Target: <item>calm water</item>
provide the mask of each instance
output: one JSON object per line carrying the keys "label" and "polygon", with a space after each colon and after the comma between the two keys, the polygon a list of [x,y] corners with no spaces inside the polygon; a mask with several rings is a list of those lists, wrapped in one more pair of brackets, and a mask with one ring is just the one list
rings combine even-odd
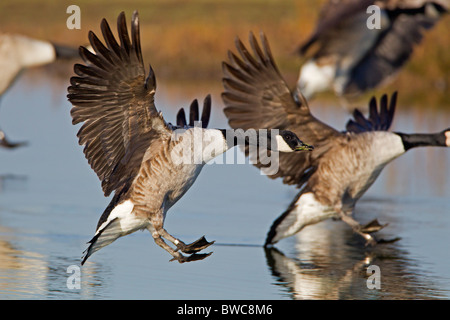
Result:
{"label": "calm water", "polygon": [[[187,264],[169,262],[170,256],[156,245],[148,232],[139,232],[123,238],[94,254],[81,270],[79,288],[69,288],[67,282],[73,274],[66,271],[71,267],[78,271],[81,255],[94,232],[97,221],[109,201],[102,194],[99,181],[88,165],[76,140],[77,127],[72,126],[69,112],[70,106],[65,97],[66,80],[52,87],[44,73],[27,73],[1,100],[0,125],[12,140],[27,140],[29,145],[17,151],[0,151],[0,299],[412,299],[450,299],[450,151],[443,148],[412,150],[389,165],[374,185],[358,204],[356,217],[364,223],[378,216],[381,223],[390,223],[381,233],[384,238],[399,236],[401,241],[371,249],[365,248],[343,222],[329,221],[304,229],[299,235],[280,242],[276,249],[265,251],[261,245],[272,222],[289,204],[297,190],[262,176],[250,165],[224,165],[206,166],[193,188],[167,215],[166,230],[189,243],[203,235],[217,243],[210,248],[214,253],[204,261]],[[450,125],[450,112],[410,110],[400,104],[394,130],[409,132],[428,132],[442,130]],[[180,87],[167,90],[164,83],[158,83],[157,102],[167,119],[173,121],[178,107],[189,105],[191,98],[204,98],[209,88],[200,87],[195,94],[184,94]],[[341,108],[312,105],[313,111],[321,119],[341,130],[348,117]],[[214,94],[211,127],[225,127],[226,123],[219,95]],[[367,289],[367,265],[379,266],[381,274],[381,289]]]}

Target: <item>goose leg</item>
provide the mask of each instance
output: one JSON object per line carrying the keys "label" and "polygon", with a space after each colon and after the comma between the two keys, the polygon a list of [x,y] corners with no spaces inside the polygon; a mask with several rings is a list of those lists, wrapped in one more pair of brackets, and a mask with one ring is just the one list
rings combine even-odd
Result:
{"label": "goose leg", "polygon": [[366,241],[366,245],[374,245],[378,243],[374,236],[369,233],[375,232],[380,230],[387,225],[380,225],[376,219],[364,226],[352,218],[351,214],[346,213],[339,207],[335,209],[339,216],[340,216],[341,220],[348,224],[353,230],[355,232],[363,237]]}
{"label": "goose leg", "polygon": [[171,242],[177,247],[176,251],[180,250],[181,251],[188,254],[195,253],[200,251],[206,248],[214,243],[216,241],[208,242],[204,236],[195,241],[190,244],[186,244],[182,241],[174,237],[170,234],[163,228],[162,227],[159,231],[160,235]]}
{"label": "goose leg", "polygon": [[[169,261],[177,261],[180,263],[195,261],[204,259],[205,258],[212,254],[212,252],[203,254],[197,254],[196,251],[188,252],[184,251],[182,252],[189,253],[194,253],[188,256],[185,256],[179,252],[180,248],[186,247],[186,244],[172,236],[162,227],[157,228],[149,227],[149,231],[150,231],[155,242],[157,244],[162,248],[174,257]],[[163,238],[168,240],[178,247],[174,249],[165,242]]]}
{"label": "goose leg", "polygon": [[169,260],[171,261],[176,260],[180,262],[181,263],[183,263],[186,258],[185,256],[178,252],[168,245],[157,232],[153,233],[152,234],[153,238],[156,244],[158,245],[172,255],[173,259]]}

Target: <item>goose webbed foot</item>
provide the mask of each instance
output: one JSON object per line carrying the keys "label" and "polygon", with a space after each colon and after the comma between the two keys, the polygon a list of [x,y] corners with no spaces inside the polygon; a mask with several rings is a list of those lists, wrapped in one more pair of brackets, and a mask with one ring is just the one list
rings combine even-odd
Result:
{"label": "goose webbed foot", "polygon": [[195,261],[202,260],[211,255],[213,253],[211,252],[209,253],[203,253],[201,254],[195,253],[188,256],[185,256],[181,254],[175,255],[174,256],[170,261],[177,261],[180,263],[190,262]]}
{"label": "goose webbed foot", "polygon": [[370,234],[371,233],[377,232],[379,231],[388,225],[387,223],[382,225],[379,223],[377,219],[372,220],[372,221],[361,227],[360,231],[363,236],[367,241],[366,242],[366,246],[373,246],[379,244],[386,244],[393,243],[401,239],[400,237],[396,237],[391,239],[377,239],[375,236]]}
{"label": "goose webbed foot", "polygon": [[177,250],[179,250],[185,253],[189,254],[198,252],[208,247],[214,243],[216,241],[208,242],[204,236],[203,235],[201,238],[195,241],[190,244],[185,244],[181,242],[177,244]]}
{"label": "goose webbed foot", "polygon": [[[151,232],[154,239],[155,243],[171,254],[173,258],[169,261],[177,261],[180,263],[202,260],[212,254],[212,252],[203,254],[198,254],[197,252],[209,246],[214,243],[214,241],[210,242],[207,241],[204,236],[192,243],[188,245],[178,239],[175,238],[171,235],[162,227],[156,229],[149,227],[149,231]],[[174,249],[166,243],[163,239],[163,237],[168,240],[176,246],[176,249]],[[191,255],[185,257],[180,251]]]}
{"label": "goose webbed foot", "polygon": [[363,237],[366,241],[366,246],[374,246],[378,244],[387,243],[391,243],[399,240],[401,238],[396,238],[389,240],[385,240],[383,239],[377,240],[376,237],[371,234],[379,231],[388,225],[387,223],[383,225],[379,223],[377,219],[375,219],[363,226],[361,225],[349,215],[340,210],[335,210],[338,212],[341,219],[343,221],[352,227],[353,231]]}
{"label": "goose webbed foot", "polygon": [[378,221],[377,219],[372,220],[372,221],[361,227],[360,231],[364,233],[371,233],[380,231],[382,229],[388,225],[388,224],[381,225]]}

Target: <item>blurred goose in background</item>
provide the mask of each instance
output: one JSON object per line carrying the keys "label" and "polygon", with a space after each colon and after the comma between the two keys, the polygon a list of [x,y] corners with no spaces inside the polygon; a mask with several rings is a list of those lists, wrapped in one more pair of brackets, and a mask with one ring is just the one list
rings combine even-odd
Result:
{"label": "blurred goose in background", "polygon": [[0,34],[0,70],[2,70],[0,77],[0,98],[4,93],[14,82],[21,72],[27,68],[46,65],[60,59],[70,59],[79,58],[78,49],[55,44],[48,41],[39,40],[16,34]]}
{"label": "blurred goose in background", "polygon": [[[279,71],[272,56],[266,37],[261,33],[262,49],[252,33],[249,40],[252,51],[248,50],[238,38],[235,43],[240,57],[229,51],[229,62],[223,62],[223,79],[224,91],[222,95],[225,106],[224,112],[232,128],[277,128],[281,130],[290,130],[314,145],[314,151],[306,153],[288,154],[279,153],[279,173],[268,176],[273,179],[282,178],[284,184],[295,185],[301,189],[286,211],[272,224],[264,245],[271,245],[286,237],[292,236],[306,226],[330,218],[338,218],[345,222],[357,233],[366,239],[368,245],[378,243],[371,233],[383,228],[376,219],[364,226],[360,225],[353,217],[354,208],[357,201],[374,182],[384,167],[391,161],[412,148],[422,146],[433,146],[446,147],[450,146],[450,128],[434,134],[407,134],[388,131],[393,119],[397,97],[395,92],[389,100],[387,95],[383,95],[378,106],[377,100],[373,97],[369,102],[370,115],[366,119],[359,110],[354,110],[354,119],[347,123],[345,132],[340,132],[317,119],[311,114],[307,101],[300,92],[296,101]],[[259,168],[264,168],[264,158],[258,163],[254,164]]]}
{"label": "blurred goose in background", "polygon": [[[4,93],[11,87],[23,70],[27,68],[45,65],[60,59],[70,59],[79,58],[78,50],[70,47],[54,44],[50,42],[30,38],[22,35],[12,34],[0,34],[0,101]],[[6,139],[4,133],[0,131],[0,146],[9,148],[13,148],[24,145],[27,143],[9,143]]]}
{"label": "blurred goose in background", "polygon": [[[131,40],[128,32],[124,12],[118,16],[118,44],[105,18],[100,22],[104,43],[90,30],[89,39],[95,54],[80,46],[80,54],[86,65],[75,64],[74,69],[76,75],[70,79],[71,85],[68,89],[68,99],[73,105],[71,112],[73,124],[83,123],[77,135],[87,160],[101,181],[105,197],[114,192],[114,196],[99,220],[96,232],[89,245],[82,260],[82,265],[90,255],[118,238],[139,230],[149,230],[155,242],[180,263],[203,259],[211,253],[201,254],[197,253],[213,244],[202,237],[189,245],[169,234],[164,228],[164,222],[167,212],[187,191],[194,183],[205,163],[242,141],[225,139],[227,135],[234,130],[210,129],[192,126],[198,117],[198,110],[191,110],[190,124],[185,126],[184,109],[178,116],[180,127],[166,123],[161,112],[157,111],[154,101],[156,86],[155,75],[151,67],[146,77],[141,49],[138,13],[133,13],[131,25]],[[302,150],[305,146],[291,131],[280,131],[275,140],[274,149]],[[202,119],[206,124],[209,119],[211,100],[209,96],[205,99]],[[186,154],[194,153],[197,158],[196,148],[200,149],[200,159],[189,158],[185,161],[181,161]],[[203,142],[201,146],[193,146],[196,134]],[[207,142],[210,148],[207,153],[204,148]],[[165,240],[171,242],[176,248],[171,247]],[[191,255],[185,257],[181,252]]]}
{"label": "blurred goose in background", "polygon": [[[297,93],[301,92],[309,101],[316,93],[327,90],[333,90],[337,96],[353,97],[387,82],[395,75],[411,56],[414,45],[419,44],[426,30],[432,28],[435,24],[449,9],[449,0],[330,0],[322,8],[315,31],[301,46],[298,51],[303,56],[309,57],[301,68],[297,84]],[[380,28],[368,29],[367,22],[373,11],[367,12],[370,5],[377,5],[380,9]]]}

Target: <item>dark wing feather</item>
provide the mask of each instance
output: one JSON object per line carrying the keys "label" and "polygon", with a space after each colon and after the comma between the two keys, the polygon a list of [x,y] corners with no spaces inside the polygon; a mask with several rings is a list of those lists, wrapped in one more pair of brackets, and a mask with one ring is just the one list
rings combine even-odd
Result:
{"label": "dark wing feather", "polygon": [[189,126],[187,123],[184,108],[180,108],[177,114],[177,127],[183,128],[187,126],[194,128],[195,122],[201,121],[202,128],[207,128],[210,119],[211,109],[211,96],[208,94],[204,100],[202,114],[200,120],[199,113],[199,107],[197,99],[193,100],[190,106],[190,117]]}
{"label": "dark wing feather", "polygon": [[[235,42],[240,58],[231,52],[228,54],[230,62],[223,62],[223,83],[225,90],[221,96],[226,106],[224,111],[232,128],[251,129],[276,129],[293,131],[305,143],[312,144],[315,148],[313,152],[285,153],[279,153],[279,171],[269,177],[273,178],[282,177],[284,183],[301,185],[308,169],[315,166],[315,162],[326,148],[328,139],[341,134],[337,131],[313,117],[305,99],[300,95],[301,103],[297,104],[292,97],[292,94],[274,62],[266,37],[261,33],[262,49],[259,45],[254,35],[250,33],[250,45],[252,49],[251,54],[238,38]],[[259,169],[265,166],[261,162],[255,164]]]}
{"label": "dark wing feather", "polygon": [[396,104],[397,100],[397,92],[394,92],[391,96],[388,106],[388,98],[385,93],[380,99],[380,107],[378,111],[377,102],[376,97],[372,97],[369,103],[369,117],[365,118],[363,114],[357,109],[354,110],[354,120],[350,120],[347,122],[346,129],[349,132],[359,133],[369,131],[388,131],[392,123],[395,111]]}
{"label": "dark wing feather", "polygon": [[189,122],[189,126],[193,127],[195,122],[199,120],[199,109],[198,100],[196,99],[191,103],[190,108],[190,110],[189,115],[190,113]]}
{"label": "dark wing feather", "polygon": [[105,40],[103,44],[93,32],[89,32],[89,39],[95,54],[81,46],[80,54],[86,65],[77,64],[73,67],[76,75],[70,79],[71,85],[68,89],[68,99],[73,105],[71,112],[74,124],[83,123],[77,135],[80,144],[85,146],[83,151],[89,163],[101,181],[103,190],[106,196],[121,187],[137,174],[144,154],[153,139],[157,138],[168,129],[154,105],[154,96],[156,85],[154,74],[151,68],[147,79],[145,75],[145,70],[141,51],[138,14],[134,11],[131,27],[131,39],[129,38],[124,12],[119,15],[117,22],[120,45],[116,41],[106,20],[101,21],[101,30]]}
{"label": "dark wing feather", "polygon": [[180,109],[177,114],[176,118],[177,120],[176,122],[178,127],[185,127],[187,125],[186,116],[184,109],[185,108],[180,108]]}
{"label": "dark wing feather", "polygon": [[207,127],[209,123],[211,112],[211,96],[209,95],[208,94],[204,100],[202,114],[201,116],[202,128],[207,128]]}

